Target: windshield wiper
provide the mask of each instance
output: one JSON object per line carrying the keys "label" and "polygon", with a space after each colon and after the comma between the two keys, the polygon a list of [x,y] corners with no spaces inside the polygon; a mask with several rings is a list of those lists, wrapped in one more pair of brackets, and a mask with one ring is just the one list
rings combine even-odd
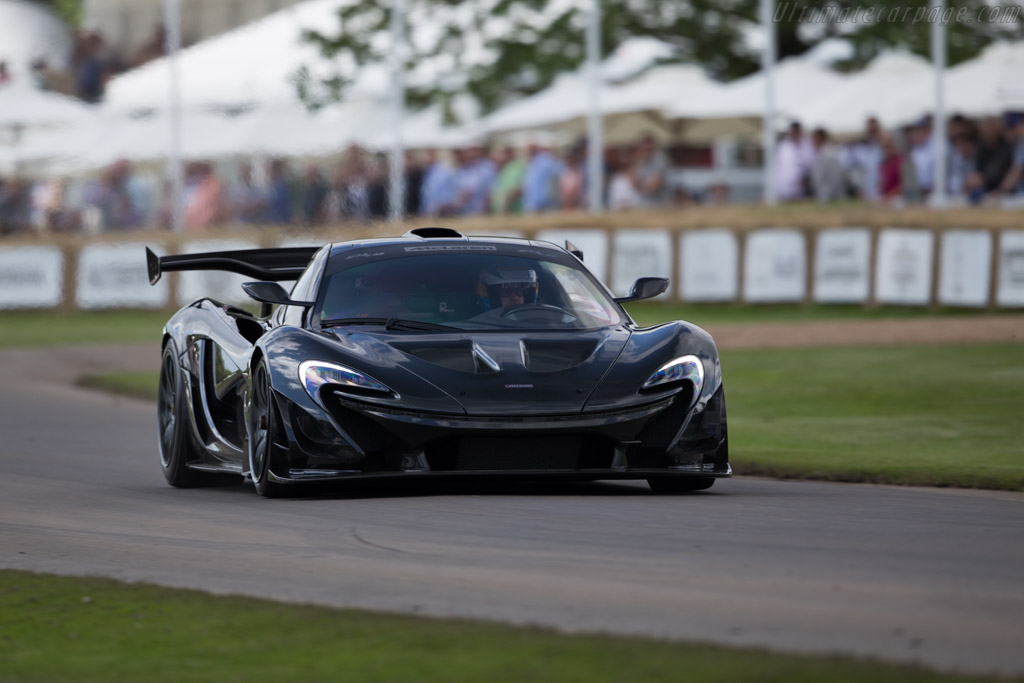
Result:
{"label": "windshield wiper", "polygon": [[354,318],[330,319],[321,322],[321,326],[325,328],[352,325],[383,325],[386,330],[454,330],[460,329],[451,326],[423,321],[408,320],[396,318],[372,317]]}

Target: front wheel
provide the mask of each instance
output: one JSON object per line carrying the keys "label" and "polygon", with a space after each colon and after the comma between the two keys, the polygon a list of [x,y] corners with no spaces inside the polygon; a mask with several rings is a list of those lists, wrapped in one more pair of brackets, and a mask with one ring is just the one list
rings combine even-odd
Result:
{"label": "front wheel", "polygon": [[705,490],[711,488],[715,482],[715,478],[707,477],[659,477],[655,478],[648,478],[647,481],[652,491],[656,493],[663,494],[685,493]]}
{"label": "front wheel", "polygon": [[277,462],[275,440],[280,433],[277,412],[275,408],[268,370],[264,361],[260,361],[253,374],[249,416],[247,423],[248,437],[249,472],[257,492],[264,497],[282,497],[289,493],[287,486],[271,480],[271,466]]}

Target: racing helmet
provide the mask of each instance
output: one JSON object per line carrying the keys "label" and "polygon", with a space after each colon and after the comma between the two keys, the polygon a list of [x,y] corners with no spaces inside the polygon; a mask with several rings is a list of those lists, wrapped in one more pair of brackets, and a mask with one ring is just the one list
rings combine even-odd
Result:
{"label": "racing helmet", "polygon": [[522,268],[510,268],[501,267],[494,269],[481,271],[478,291],[481,307],[488,309],[520,304],[536,303],[538,299],[538,278],[535,270]]}

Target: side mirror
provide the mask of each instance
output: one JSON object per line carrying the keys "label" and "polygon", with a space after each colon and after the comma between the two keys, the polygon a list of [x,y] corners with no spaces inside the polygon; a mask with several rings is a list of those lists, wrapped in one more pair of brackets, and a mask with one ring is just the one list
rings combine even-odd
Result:
{"label": "side mirror", "polygon": [[252,298],[261,303],[308,307],[313,306],[315,302],[301,301],[296,301],[291,299],[285,289],[278,282],[261,281],[263,282],[247,282],[242,284],[243,290]]}
{"label": "side mirror", "polygon": [[670,282],[668,278],[652,277],[644,277],[636,280],[628,296],[620,298],[615,298],[616,303],[623,303],[652,298],[663,293],[668,289]]}

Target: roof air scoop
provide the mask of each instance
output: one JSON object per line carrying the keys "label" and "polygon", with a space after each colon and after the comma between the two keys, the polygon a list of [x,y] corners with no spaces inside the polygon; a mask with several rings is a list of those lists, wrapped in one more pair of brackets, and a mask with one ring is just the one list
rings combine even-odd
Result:
{"label": "roof air scoop", "polygon": [[409,237],[413,236],[425,239],[467,239],[465,235],[454,229],[442,227],[421,227],[409,231],[402,236]]}

